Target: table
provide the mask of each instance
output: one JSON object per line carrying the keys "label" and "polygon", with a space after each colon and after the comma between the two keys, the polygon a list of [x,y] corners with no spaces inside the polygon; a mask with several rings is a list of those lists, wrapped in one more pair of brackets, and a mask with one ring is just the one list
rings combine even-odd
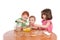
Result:
{"label": "table", "polygon": [[41,31],[35,30],[30,31],[32,32],[25,32],[21,31],[19,32],[12,30],[10,31],[5,33],[3,39],[6,40],[57,40],[56,34],[52,33],[51,33],[50,37],[49,37]]}

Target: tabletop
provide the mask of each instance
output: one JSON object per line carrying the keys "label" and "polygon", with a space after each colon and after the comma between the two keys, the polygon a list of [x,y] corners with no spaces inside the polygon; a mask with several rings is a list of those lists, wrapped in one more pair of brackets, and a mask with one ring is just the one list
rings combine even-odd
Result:
{"label": "tabletop", "polygon": [[50,36],[49,36],[45,34],[41,31],[37,30],[33,30],[29,32],[25,32],[21,31],[19,32],[12,30],[10,31],[5,33],[3,39],[6,40],[57,40],[56,34],[52,33],[51,34]]}

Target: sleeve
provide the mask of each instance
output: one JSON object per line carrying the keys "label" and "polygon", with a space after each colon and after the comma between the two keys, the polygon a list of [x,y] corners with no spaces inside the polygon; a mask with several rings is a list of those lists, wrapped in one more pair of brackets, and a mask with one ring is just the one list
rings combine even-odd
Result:
{"label": "sleeve", "polygon": [[49,24],[52,24],[51,20],[46,21],[51,23]]}
{"label": "sleeve", "polygon": [[15,20],[16,23],[20,23],[17,21],[20,21],[20,18],[18,18],[19,19]]}

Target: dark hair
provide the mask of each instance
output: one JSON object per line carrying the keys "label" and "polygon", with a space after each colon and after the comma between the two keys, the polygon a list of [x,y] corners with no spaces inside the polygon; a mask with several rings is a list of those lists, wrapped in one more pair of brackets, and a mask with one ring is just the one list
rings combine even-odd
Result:
{"label": "dark hair", "polygon": [[29,12],[27,11],[25,11],[21,14],[23,15],[27,14],[25,15],[29,16]]}
{"label": "dark hair", "polygon": [[52,18],[52,16],[51,9],[45,9],[41,11],[41,17],[43,20],[43,15],[46,15],[46,20],[51,20]]}
{"label": "dark hair", "polygon": [[34,18],[35,21],[36,19],[36,17],[35,16],[31,16],[28,18]]}

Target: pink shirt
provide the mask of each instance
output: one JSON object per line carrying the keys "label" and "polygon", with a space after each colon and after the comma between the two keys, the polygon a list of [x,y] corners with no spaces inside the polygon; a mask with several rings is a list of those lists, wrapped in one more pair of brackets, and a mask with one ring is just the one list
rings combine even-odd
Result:
{"label": "pink shirt", "polygon": [[47,21],[43,20],[42,21],[42,25],[46,25],[48,21],[49,23],[50,21],[50,24],[45,30],[49,31],[47,32],[52,32],[52,26],[53,28],[51,20],[45,20]]}

